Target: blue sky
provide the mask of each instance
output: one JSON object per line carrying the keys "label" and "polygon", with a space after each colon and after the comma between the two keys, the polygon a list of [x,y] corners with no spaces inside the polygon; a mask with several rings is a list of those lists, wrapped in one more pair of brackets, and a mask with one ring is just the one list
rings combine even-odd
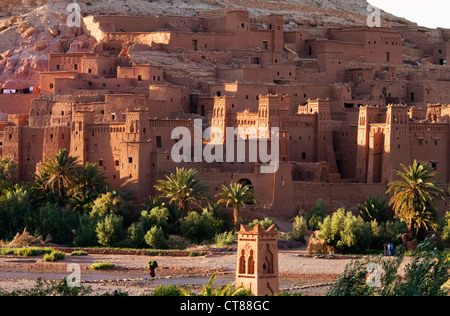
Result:
{"label": "blue sky", "polygon": [[433,28],[441,27],[444,28],[450,28],[450,0],[368,0],[369,3],[383,10],[399,17],[403,17],[422,26]]}

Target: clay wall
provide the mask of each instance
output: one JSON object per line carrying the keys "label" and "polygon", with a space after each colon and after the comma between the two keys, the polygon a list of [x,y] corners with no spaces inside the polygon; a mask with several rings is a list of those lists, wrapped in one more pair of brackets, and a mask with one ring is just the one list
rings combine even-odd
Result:
{"label": "clay wall", "polygon": [[[55,90],[56,84],[55,82],[57,78],[76,79],[80,76],[75,72],[65,71],[67,72],[41,72],[40,75],[40,80],[41,94],[55,94],[56,88]],[[58,89],[66,89],[71,84],[65,83]],[[79,84],[81,85],[81,81]],[[81,68],[81,63],[80,66]]]}
{"label": "clay wall", "polygon": [[407,100],[408,104],[421,106],[425,108],[428,103],[439,103],[443,104],[450,103],[450,91],[447,89],[448,85],[445,81],[433,81],[411,82],[411,81],[407,83]]}
{"label": "clay wall", "polygon": [[98,165],[100,171],[103,172],[108,179],[107,181],[112,184],[113,188],[118,189],[120,186],[120,167],[121,163],[120,158],[120,144],[123,138],[123,134],[125,129],[125,123],[117,123],[105,124],[97,123],[95,124],[88,124],[86,137],[87,139],[87,160]]}
{"label": "clay wall", "polygon": [[363,51],[364,59],[368,62],[373,62],[384,63],[389,62],[398,64],[402,64],[402,44],[401,33],[395,32],[389,29],[380,28],[372,29],[352,27],[336,30],[330,30],[330,39],[345,42],[356,42],[364,45],[364,53]]}
{"label": "clay wall", "polygon": [[336,158],[336,162],[338,170],[343,180],[355,181],[356,177],[355,170],[356,163],[357,143],[357,133],[358,127],[356,123],[350,122],[340,122],[339,126],[333,129],[333,146]]}
{"label": "clay wall", "polygon": [[[159,152],[170,153],[174,144],[179,140],[175,139],[172,139],[172,131],[177,127],[186,127],[190,131],[191,139],[192,144],[194,132],[193,127],[193,121],[189,120],[160,120],[150,119],[149,124],[149,135],[151,135],[152,147],[152,152]],[[179,135],[174,135],[175,137]]]}
{"label": "clay wall", "polygon": [[324,200],[328,214],[330,214],[338,209],[343,207],[348,211],[358,212],[357,205],[362,203],[368,196],[378,196],[382,198],[388,198],[386,194],[387,187],[386,184],[361,184],[339,183],[320,183],[295,181],[294,186],[295,194],[294,198],[295,200],[294,205],[299,209],[307,210],[313,207],[319,198]]}
{"label": "clay wall", "polygon": [[274,80],[287,81],[294,81],[296,78],[296,68],[295,66],[285,65],[275,65],[275,64],[271,66]]}
{"label": "clay wall", "polygon": [[12,95],[0,94],[0,120],[4,120],[7,118],[7,114],[23,114],[31,112],[30,111],[32,99],[33,100],[39,97],[37,94],[16,94]]}
{"label": "clay wall", "polygon": [[116,77],[117,71],[118,62],[116,58],[108,58],[99,56],[91,57],[88,56],[82,60],[82,67],[81,72],[88,74],[93,74],[102,77],[107,78]]}
{"label": "clay wall", "polygon": [[409,141],[411,164],[415,158],[419,162],[429,162],[432,167],[438,174],[438,181],[445,183],[449,183],[448,166],[448,124],[430,123],[408,123],[410,137]]}
{"label": "clay wall", "polygon": [[[253,67],[249,67],[248,65],[240,68],[218,68],[217,73],[218,78],[221,79],[232,80],[236,80],[241,82],[262,83],[273,83],[274,78],[273,74],[273,70],[267,68]],[[295,71],[294,74],[295,77]]]}
{"label": "clay wall", "polygon": [[164,85],[149,85],[149,101],[148,101],[150,112],[150,117],[162,117],[171,116],[174,112],[179,112],[190,113],[190,90],[184,87]]}
{"label": "clay wall", "polygon": [[315,158],[316,139],[317,119],[315,115],[305,114],[289,114],[286,116],[282,116],[282,129],[289,133],[289,161],[308,162],[313,162]]}
{"label": "clay wall", "polygon": [[210,92],[211,96],[234,96],[236,100],[233,107],[233,112],[242,112],[247,109],[251,112],[257,112],[259,104],[259,95],[268,95],[268,86],[263,84],[255,84],[235,82],[236,83],[226,83],[210,84]]}
{"label": "clay wall", "polygon": [[449,65],[450,63],[450,42],[442,42],[438,43],[435,43],[433,49],[434,63],[438,65]]}
{"label": "clay wall", "polygon": [[93,57],[98,56],[97,54],[87,53],[53,53],[49,54],[48,71],[51,72],[61,71],[66,72],[82,72],[83,59],[86,57]]}

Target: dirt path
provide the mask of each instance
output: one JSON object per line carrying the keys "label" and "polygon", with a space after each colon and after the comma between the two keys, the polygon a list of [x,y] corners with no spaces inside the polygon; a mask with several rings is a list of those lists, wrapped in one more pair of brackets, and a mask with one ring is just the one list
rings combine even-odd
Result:
{"label": "dirt path", "polygon": [[[112,254],[106,255],[70,256],[68,253],[65,260],[53,263],[43,261],[42,256],[25,258],[16,256],[0,256],[0,288],[7,291],[34,286],[36,279],[40,277],[48,279],[60,279],[68,276],[73,270],[66,271],[70,263],[79,265],[81,279],[84,284],[92,287],[94,295],[117,290],[127,292],[131,295],[139,295],[143,293],[150,293],[153,289],[161,284],[187,285],[193,291],[198,290],[207,282],[213,273],[217,273],[217,284],[233,282],[235,276],[236,256],[232,254],[213,254],[195,257],[117,255]],[[280,251],[279,256],[280,288],[289,289],[334,282],[335,278],[343,272],[350,259],[340,260],[330,260],[305,257],[303,251]],[[113,269],[102,271],[92,271],[88,269],[90,265],[98,262],[107,262],[116,264]],[[156,260],[159,266],[155,280],[151,280],[148,274],[147,265],[148,260]]]}

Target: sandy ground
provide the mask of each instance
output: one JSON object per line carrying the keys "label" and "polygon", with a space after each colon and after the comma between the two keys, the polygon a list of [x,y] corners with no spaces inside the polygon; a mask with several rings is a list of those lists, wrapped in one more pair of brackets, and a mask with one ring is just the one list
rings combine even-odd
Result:
{"label": "sandy ground", "polygon": [[[59,280],[70,275],[74,270],[68,270],[69,264],[78,264],[80,268],[80,276],[83,284],[92,288],[92,295],[98,295],[106,292],[111,293],[115,290],[126,292],[134,296],[145,293],[150,294],[156,286],[172,284],[186,286],[193,292],[198,292],[209,279],[213,273],[217,273],[216,286],[233,282],[235,276],[236,258],[235,254],[219,254],[214,253],[204,256],[192,257],[117,255],[104,255],[72,256],[67,254],[65,259],[54,263],[44,262],[42,256],[36,257],[0,256],[0,289],[7,291],[35,286],[36,278],[54,279]],[[281,250],[279,256],[280,288],[285,291],[301,293],[305,295],[323,295],[330,284],[334,282],[337,276],[341,275],[350,259],[331,260],[306,257],[304,251],[294,250]],[[88,267],[95,262],[108,262],[116,264],[113,269],[102,271],[91,271]],[[148,274],[147,265],[148,260],[156,260],[159,266],[157,270],[155,279],[151,279]]]}

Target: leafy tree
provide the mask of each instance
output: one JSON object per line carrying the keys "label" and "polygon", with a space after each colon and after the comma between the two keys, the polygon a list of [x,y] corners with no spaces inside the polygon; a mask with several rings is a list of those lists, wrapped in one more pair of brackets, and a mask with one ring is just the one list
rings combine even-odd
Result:
{"label": "leafy tree", "polygon": [[3,191],[7,189],[9,189],[17,183],[17,173],[16,175],[17,168],[16,164],[11,158],[8,157],[0,159],[0,189]]}
{"label": "leafy tree", "polygon": [[142,222],[133,222],[129,227],[127,231],[129,240],[132,246],[136,248],[140,248],[145,247],[146,242],[145,241],[145,231],[144,226]]}
{"label": "leafy tree", "polygon": [[167,249],[168,245],[167,240],[161,227],[154,226],[146,233],[145,238],[145,240],[147,244],[156,249]]}
{"label": "leafy tree", "polygon": [[154,226],[160,227],[163,231],[167,239],[169,233],[170,227],[168,222],[170,214],[168,209],[164,207],[155,207],[149,211],[151,212],[145,211],[141,211],[141,217],[140,222],[143,226],[145,230],[147,230]]}
{"label": "leafy tree", "polygon": [[216,196],[220,197],[218,203],[225,203],[227,208],[232,205],[233,209],[234,226],[237,231],[239,228],[239,209],[246,204],[251,203],[255,203],[255,196],[253,190],[251,186],[240,183],[235,183],[231,182],[229,187],[222,185],[222,192],[218,193]]}
{"label": "leafy tree", "polygon": [[71,243],[73,239],[73,230],[77,226],[78,218],[73,212],[68,212],[63,217],[63,212],[61,212],[60,206],[56,204],[47,203],[39,207],[36,212],[33,212],[32,216],[32,225],[30,222],[30,231],[34,231],[35,236],[41,235],[45,238],[50,234],[52,238],[52,242],[64,244]]}
{"label": "leafy tree", "polygon": [[98,221],[96,229],[98,242],[104,246],[110,246],[114,243],[121,239],[122,235],[123,222],[123,218],[114,214],[109,214],[102,219]]}
{"label": "leafy tree", "polygon": [[4,193],[0,198],[0,239],[11,239],[18,232],[24,229],[24,222],[28,213],[32,207],[28,191],[19,185],[15,185],[13,189]]}
{"label": "leafy tree", "polygon": [[437,228],[436,217],[436,206],[435,199],[444,199],[444,194],[439,182],[434,181],[438,173],[432,171],[430,165],[426,162],[418,164],[415,160],[413,165],[408,167],[402,165],[403,171],[396,171],[396,174],[403,179],[390,182],[387,192],[394,192],[389,204],[393,206],[396,216],[407,224],[409,233],[413,240],[422,232]]}
{"label": "leafy tree", "polygon": [[[166,220],[169,225],[169,229],[171,233],[176,233],[178,230],[178,222],[180,217],[180,213],[178,207],[174,204],[169,203],[165,202],[161,196],[152,196],[142,205],[143,209],[141,213],[141,219],[142,219],[150,214],[153,208],[158,207],[166,209],[168,212],[168,216]],[[148,230],[152,226],[151,224],[146,226]]]}
{"label": "leafy tree", "polygon": [[203,211],[202,215],[195,212],[189,212],[187,216],[180,221],[180,229],[182,233],[185,237],[198,244],[199,244],[205,240],[208,240],[214,238],[216,233],[218,232],[214,225],[215,220],[211,213],[207,211]]}
{"label": "leafy tree", "polygon": [[262,228],[266,230],[271,226],[275,224],[276,225],[275,221],[271,219],[267,218],[262,219],[264,220],[260,220],[256,219],[246,225],[248,229],[253,229],[256,225],[260,224],[262,227]]}
{"label": "leafy tree", "polygon": [[199,204],[199,201],[208,199],[208,185],[200,180],[196,179],[197,173],[196,169],[191,169],[187,170],[183,168],[177,168],[176,173],[166,176],[166,180],[159,180],[155,187],[161,193],[164,198],[168,199],[171,204],[173,202],[177,203],[182,216],[186,215],[188,211],[188,207],[189,203]]}
{"label": "leafy tree", "polygon": [[402,241],[402,235],[407,232],[407,228],[405,223],[400,221],[387,221],[382,223],[378,223],[375,219],[374,221],[370,222],[372,234],[371,237],[371,244],[370,249],[383,249],[384,245],[388,242],[395,244],[400,244]]}
{"label": "leafy tree", "polygon": [[378,223],[382,223],[387,221],[387,214],[388,210],[387,201],[376,196],[374,197],[370,196],[365,199],[362,205],[358,204],[358,208],[360,212],[360,214],[364,221],[368,222],[377,221]]}
{"label": "leafy tree", "polygon": [[306,212],[305,217],[306,220],[308,224],[309,229],[312,230],[319,230],[320,226],[319,226],[322,222],[326,215],[326,212],[325,203],[323,199],[319,198],[313,207]]}
{"label": "leafy tree", "polygon": [[320,226],[319,238],[325,240],[327,244],[336,248],[340,252],[357,252],[355,253],[365,252],[369,247],[371,240],[371,228],[370,223],[364,222],[361,217],[355,217],[351,212],[347,212],[343,209],[339,209],[330,217],[328,215]]}
{"label": "leafy tree", "polygon": [[128,216],[128,204],[126,200],[121,196],[119,192],[113,191],[102,194],[94,201],[92,209],[90,215],[92,220],[96,220],[107,215],[112,214],[124,216]]}
{"label": "leafy tree", "polygon": [[97,229],[97,222],[91,220],[89,214],[81,214],[77,216],[79,221],[78,226],[74,229],[75,237],[73,241],[73,245],[81,247],[82,246],[86,247],[98,245],[96,227]]}
{"label": "leafy tree", "polygon": [[294,220],[293,227],[293,228],[290,234],[291,238],[298,241],[305,242],[305,234],[308,228],[308,226],[305,218],[301,216],[296,216]]}

